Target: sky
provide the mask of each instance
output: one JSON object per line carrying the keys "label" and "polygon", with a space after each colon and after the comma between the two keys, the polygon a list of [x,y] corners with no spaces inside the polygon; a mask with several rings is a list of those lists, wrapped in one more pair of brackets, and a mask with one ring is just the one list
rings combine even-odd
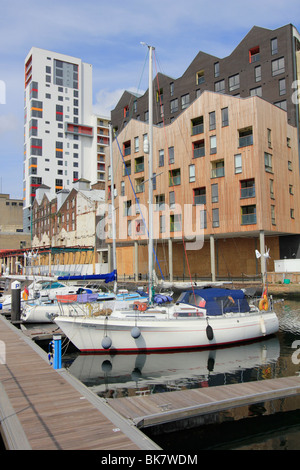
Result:
{"label": "sky", "polygon": [[291,22],[300,33],[300,0],[254,0],[250,2],[242,0],[150,0],[58,0],[0,0],[0,193],[7,193],[13,198],[23,198],[24,80],[24,59],[33,46],[80,58],[93,66],[93,103],[94,113],[109,116],[125,89],[142,93],[147,89],[148,79],[145,63],[148,51],[140,42],[154,46],[157,67],[154,71],[161,72],[176,79],[181,76],[200,50],[220,58],[228,56],[254,25],[274,30]]}

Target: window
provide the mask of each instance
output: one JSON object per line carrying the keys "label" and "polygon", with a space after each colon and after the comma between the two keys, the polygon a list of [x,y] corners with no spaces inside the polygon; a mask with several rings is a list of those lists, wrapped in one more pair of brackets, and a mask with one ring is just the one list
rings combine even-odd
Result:
{"label": "window", "polygon": [[285,111],[287,111],[287,101],[285,100],[281,101],[279,101],[274,103],[274,105]]}
{"label": "window", "polygon": [[193,158],[196,158],[205,156],[205,143],[204,139],[199,141],[193,142]]}
{"label": "window", "polygon": [[247,206],[242,206],[241,209],[241,215],[242,219],[241,221],[242,225],[255,224],[256,224],[256,205],[251,205]]}
{"label": "window", "polygon": [[212,184],[211,187],[211,199],[212,203],[214,203],[218,202],[218,184],[216,183],[217,184]]}
{"label": "window", "polygon": [[204,71],[205,70],[202,70],[196,73],[196,85],[200,85],[200,84],[205,82]]}
{"label": "window", "polygon": [[215,92],[224,93],[225,93],[225,80],[223,80],[225,79],[221,80],[217,82],[215,82],[214,89]]}
{"label": "window", "polygon": [[196,135],[204,132],[204,129],[203,116],[201,116],[196,118],[195,118],[191,120],[192,128],[192,135]]}
{"label": "window", "polygon": [[212,162],[212,172],[211,176],[212,178],[223,177],[225,176],[224,160],[218,160],[220,161],[216,161]]}
{"label": "window", "polygon": [[218,208],[214,208],[213,210],[212,208],[212,226],[215,227],[219,227],[219,210]]}
{"label": "window", "polygon": [[284,57],[277,59],[272,61],[271,68],[272,66],[272,76],[276,76],[277,75],[285,72],[285,61]]}
{"label": "window", "polygon": [[209,130],[213,130],[216,129],[216,122],[215,111],[209,113]]}
{"label": "window", "polygon": [[33,136],[37,136],[38,132],[38,120],[36,119],[31,119],[29,125],[29,137]]}
{"label": "window", "polygon": [[178,98],[171,100],[170,103],[170,112],[173,113],[177,112],[178,110]]}
{"label": "window", "polygon": [[161,211],[165,210],[165,194],[155,195],[155,210]]}
{"label": "window", "polygon": [[280,80],[279,81],[279,95],[281,96],[286,94],[286,82],[285,78]]}
{"label": "window", "polygon": [[160,149],[162,150],[159,150],[159,167],[165,166],[164,165],[164,149]]}
{"label": "window", "polygon": [[244,180],[240,182],[240,198],[248,198],[255,197],[255,179],[247,179],[249,180]]}
{"label": "window", "polygon": [[131,214],[131,200],[127,201],[124,201],[123,206],[124,212],[123,210],[123,215],[126,216],[130,216]]}
{"label": "window", "polygon": [[38,83],[33,81],[33,82],[30,83],[30,99],[34,98],[38,98]]}
{"label": "window", "polygon": [[262,95],[262,87],[260,86],[258,87],[256,87],[252,89],[250,89],[250,96],[257,96],[261,97]]}
{"label": "window", "polygon": [[294,195],[293,185],[290,184],[289,187],[289,193],[290,195]]}
{"label": "window", "polygon": [[270,195],[271,199],[275,199],[274,194],[274,183],[273,179],[270,179]]}
{"label": "window", "polygon": [[193,204],[195,205],[206,204],[206,188],[204,187],[200,187],[202,188],[197,188],[193,189]]}
{"label": "window", "polygon": [[261,66],[259,65],[254,68],[254,74],[256,83],[257,82],[261,81],[262,76],[261,75]]}
{"label": "window", "polygon": [[123,170],[123,176],[131,175],[131,161],[128,161],[124,163]]}
{"label": "window", "polygon": [[251,145],[253,145],[253,133],[252,126],[238,130],[239,136],[239,147],[243,147]]}
{"label": "window", "polygon": [[137,178],[135,181],[135,192],[138,193],[143,193],[144,191],[144,177],[140,178]]}
{"label": "window", "polygon": [[175,206],[175,193],[174,191],[170,191],[169,194],[169,205],[170,209],[173,209]]}
{"label": "window", "polygon": [[221,113],[222,127],[228,126],[229,124],[229,120],[228,109],[227,107],[222,109],[221,108]]}
{"label": "window", "polygon": [[169,159],[169,163],[172,164],[175,162],[174,151],[174,147],[172,146],[173,147],[169,147],[168,150]]}
{"label": "window", "polygon": [[268,146],[270,148],[272,148],[271,132],[271,129],[267,129]]}
{"label": "window", "polygon": [[273,171],[272,166],[272,155],[268,153],[265,152],[264,154],[265,170],[265,171],[270,172],[272,172]]}
{"label": "window", "polygon": [[142,156],[143,157],[139,157],[135,158],[135,173],[141,172],[144,171],[144,157]]}
{"label": "window", "polygon": [[220,73],[220,66],[219,62],[215,62],[217,63],[214,63],[214,76],[215,78],[219,77]]}
{"label": "window", "polygon": [[134,152],[138,152],[139,150],[139,137],[135,137],[134,140]]}
{"label": "window", "polygon": [[145,228],[144,223],[142,219],[139,219],[135,221],[135,231],[136,235],[141,235],[145,234]]}
{"label": "window", "polygon": [[195,182],[195,165],[193,164],[194,165],[189,165],[189,182]]}
{"label": "window", "polygon": [[176,169],[172,170],[169,170],[169,186],[181,185],[181,180],[180,169]]}
{"label": "window", "polygon": [[121,196],[124,196],[125,194],[125,182],[123,181],[121,181]]}
{"label": "window", "polygon": [[239,88],[240,86],[240,79],[239,74],[232,75],[234,76],[229,77],[229,91],[233,91]]}
{"label": "window", "polygon": [[249,51],[249,63],[253,63],[259,61],[260,59],[260,50],[259,46],[258,46],[251,48]]}
{"label": "window", "polygon": [[182,224],[181,223],[181,214],[171,214],[170,217],[170,231],[173,232],[177,231],[181,231]]}
{"label": "window", "polygon": [[174,82],[171,82],[170,85],[170,95],[173,96],[174,94]]}
{"label": "window", "polygon": [[207,228],[207,211],[205,210],[200,210],[200,229],[204,229]]}
{"label": "window", "polygon": [[43,103],[42,101],[32,100],[31,105],[31,117],[43,118]]}
{"label": "window", "polygon": [[129,107],[127,104],[125,107],[124,105],[123,112],[123,117],[125,118],[129,116]]}
{"label": "window", "polygon": [[271,219],[272,225],[276,225],[275,220],[275,205],[271,205]]}
{"label": "window", "polygon": [[216,136],[214,135],[215,136],[210,136],[210,154],[216,154],[217,152],[217,145]]}
{"label": "window", "polygon": [[271,54],[273,55],[277,54],[278,50],[278,43],[277,38],[273,38],[272,40],[271,38]]}
{"label": "window", "polygon": [[234,156],[235,162],[235,174],[243,173],[242,172],[242,156],[241,154],[237,154]]}
{"label": "window", "polygon": [[63,106],[61,105],[56,105],[56,121],[63,121]]}
{"label": "window", "polygon": [[291,208],[290,211],[290,216],[293,220],[295,218],[294,213],[294,209]]}
{"label": "window", "polygon": [[184,94],[186,95],[181,96],[181,107],[182,109],[186,109],[189,106],[190,100],[189,94]]}
{"label": "window", "polygon": [[42,156],[42,139],[31,138],[30,141],[30,155]]}
{"label": "window", "polygon": [[131,141],[128,141],[123,143],[123,155],[126,156],[130,155],[131,153]]}
{"label": "window", "polygon": [[160,215],[159,222],[160,229],[160,233],[164,233],[165,231],[165,215]]}

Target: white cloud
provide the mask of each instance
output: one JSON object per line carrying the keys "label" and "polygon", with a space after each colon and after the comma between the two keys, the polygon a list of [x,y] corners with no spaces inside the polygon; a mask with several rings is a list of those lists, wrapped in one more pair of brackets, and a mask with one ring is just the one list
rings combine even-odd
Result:
{"label": "white cloud", "polygon": [[10,132],[20,131],[20,120],[13,114],[7,114],[3,115],[0,115],[0,135],[9,133]]}

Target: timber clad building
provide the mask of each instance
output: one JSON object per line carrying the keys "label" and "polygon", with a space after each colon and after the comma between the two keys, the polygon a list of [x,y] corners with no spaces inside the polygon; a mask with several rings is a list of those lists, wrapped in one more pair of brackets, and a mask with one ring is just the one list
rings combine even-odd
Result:
{"label": "timber clad building", "polygon": [[[156,273],[165,277],[188,276],[204,277],[256,275],[264,271],[265,265],[255,258],[255,250],[264,251],[270,249],[271,258],[267,267],[269,271],[274,270],[274,259],[280,259],[285,254],[290,258],[289,245],[284,241],[293,239],[297,245],[300,231],[299,193],[299,150],[297,88],[299,57],[299,34],[291,24],[273,31],[254,27],[228,58],[220,59],[200,52],[181,78],[175,80],[160,74],[154,85],[155,120],[153,157],[154,173],[154,232],[156,255]],[[148,173],[147,137],[148,131],[148,93],[141,97],[125,92],[112,113],[112,122],[115,133],[113,145],[114,160],[120,162],[114,169],[115,200],[117,227],[117,259],[118,275],[147,273]],[[192,242],[196,233],[201,243],[197,246]],[[108,199],[112,195],[108,174]],[[120,157],[119,148],[124,151]]]}

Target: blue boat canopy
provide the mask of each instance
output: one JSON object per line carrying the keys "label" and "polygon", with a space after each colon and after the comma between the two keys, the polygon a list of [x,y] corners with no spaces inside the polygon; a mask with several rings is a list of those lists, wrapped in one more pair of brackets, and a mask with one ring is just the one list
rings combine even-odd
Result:
{"label": "blue boat canopy", "polygon": [[206,288],[204,289],[195,289],[182,292],[177,301],[177,303],[186,303],[207,309],[205,314],[213,316],[220,315],[224,313],[232,312],[236,313],[243,312],[249,312],[250,308],[244,292],[242,290],[238,290],[219,288]]}
{"label": "blue boat canopy", "polygon": [[59,275],[58,280],[64,281],[62,280],[104,280],[106,284],[107,283],[112,282],[117,279],[117,271],[115,270],[110,273],[106,274],[85,275],[73,275],[75,276],[68,275],[64,276],[60,276]]}

